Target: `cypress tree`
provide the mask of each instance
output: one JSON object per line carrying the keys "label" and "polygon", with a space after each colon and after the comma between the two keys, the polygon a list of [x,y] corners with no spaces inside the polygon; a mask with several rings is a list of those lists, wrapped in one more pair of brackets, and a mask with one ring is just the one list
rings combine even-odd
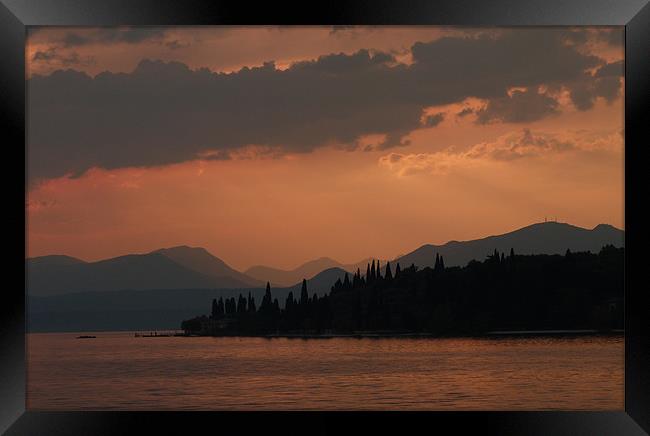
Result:
{"label": "cypress tree", "polygon": [[386,269],[386,271],[385,276],[386,280],[392,280],[393,278],[389,262],[387,262]]}
{"label": "cypress tree", "polygon": [[511,247],[510,254],[510,258],[513,259],[515,254],[514,253],[513,247],[512,249]]}
{"label": "cypress tree", "polygon": [[242,314],[246,312],[247,308],[247,300],[243,297],[241,293],[240,292],[238,299],[236,312],[240,314]]}
{"label": "cypress tree", "polygon": [[395,278],[396,278],[400,275],[401,271],[401,270],[400,266],[399,261],[396,266],[395,274]]}
{"label": "cypress tree", "polygon": [[438,271],[440,267],[440,260],[439,253],[436,253],[436,256],[434,268],[435,271]]}
{"label": "cypress tree", "polygon": [[307,283],[305,279],[303,279],[301,291],[300,302],[301,306],[307,304],[308,300],[308,298]]}
{"label": "cypress tree", "polygon": [[367,264],[367,269],[365,279],[368,284],[370,281],[370,263]]}
{"label": "cypress tree", "polygon": [[217,317],[218,311],[218,307],[216,298],[212,300],[211,314],[211,318],[214,319]]}
{"label": "cypress tree", "polygon": [[249,312],[254,313],[256,312],[256,307],[255,300],[253,296],[251,296],[250,299],[248,307]]}
{"label": "cypress tree", "polygon": [[285,303],[285,311],[289,311],[293,309],[294,301],[293,293],[294,292],[290,291],[287,296]]}
{"label": "cypress tree", "polygon": [[229,315],[233,313],[234,311],[234,305],[235,305],[234,301],[234,297],[226,299],[225,308],[226,314]]}
{"label": "cypress tree", "polygon": [[350,288],[350,281],[348,275],[348,273],[346,272],[344,277],[343,286],[346,290]]}
{"label": "cypress tree", "polygon": [[225,307],[223,297],[220,297],[219,302],[218,300],[218,305],[217,310],[218,308],[218,314],[223,316],[225,313]]}
{"label": "cypress tree", "polygon": [[378,280],[382,278],[380,268],[380,262],[378,259],[376,269],[376,279]]}
{"label": "cypress tree", "polygon": [[267,282],[265,294],[262,301],[261,305],[260,310],[267,310],[271,309],[272,301],[272,297],[271,293],[270,282]]}
{"label": "cypress tree", "polygon": [[443,269],[445,269],[443,256],[440,256],[440,270],[443,271],[445,270]]}
{"label": "cypress tree", "polygon": [[370,270],[370,281],[374,281],[376,277],[375,266],[375,262],[373,258]]}

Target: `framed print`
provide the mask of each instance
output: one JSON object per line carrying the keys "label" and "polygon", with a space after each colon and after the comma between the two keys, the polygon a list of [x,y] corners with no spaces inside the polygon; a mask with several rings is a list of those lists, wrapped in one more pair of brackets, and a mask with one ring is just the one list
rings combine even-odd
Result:
{"label": "framed print", "polygon": [[368,432],[397,433],[413,427],[453,429],[454,433],[643,435],[650,431],[648,313],[644,261],[647,127],[650,9],[646,1],[546,2],[320,2],[299,6],[279,2],[253,6],[230,2],[1,0],[2,99],[7,170],[8,276],[2,307],[2,431],[12,434],[186,433],[192,431],[335,433],[360,424]]}

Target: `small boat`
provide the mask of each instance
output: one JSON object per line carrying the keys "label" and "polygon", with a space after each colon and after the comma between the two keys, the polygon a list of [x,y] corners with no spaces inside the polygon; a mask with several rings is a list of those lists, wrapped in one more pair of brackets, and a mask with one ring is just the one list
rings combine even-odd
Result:
{"label": "small boat", "polygon": [[96,336],[88,335],[80,335],[82,336],[78,336],[77,339],[85,339],[96,338]]}

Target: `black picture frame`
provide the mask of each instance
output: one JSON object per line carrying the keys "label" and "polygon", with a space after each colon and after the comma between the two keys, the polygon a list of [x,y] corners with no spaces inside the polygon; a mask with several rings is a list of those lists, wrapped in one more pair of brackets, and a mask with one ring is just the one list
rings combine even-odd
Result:
{"label": "black picture frame", "polygon": [[[0,112],[3,125],[5,169],[2,173],[5,196],[5,249],[9,254],[3,271],[7,279],[0,302],[0,430],[12,435],[34,434],[129,434],[134,433],[185,434],[196,431],[224,432],[339,433],[360,424],[364,434],[410,432],[421,426],[429,433],[444,427],[454,434],[478,431],[489,434],[578,435],[640,435],[650,431],[650,321],[643,248],[648,232],[648,216],[642,206],[648,195],[644,149],[650,145],[647,120],[650,92],[650,7],[647,0],[494,0],[490,1],[470,0],[373,0],[339,1],[315,0],[298,4],[278,1],[253,3],[230,0],[0,0]],[[25,186],[17,182],[17,174],[25,170],[26,145],[25,94],[25,40],[27,27],[45,25],[89,26],[140,25],[200,25],[204,24],[359,25],[449,25],[490,26],[625,25],[625,220],[626,242],[625,287],[625,411],[615,412],[490,412],[362,413],[335,412],[232,413],[214,412],[26,412],[26,310],[24,260],[26,241]],[[196,425],[204,426],[204,430],[195,430]]]}

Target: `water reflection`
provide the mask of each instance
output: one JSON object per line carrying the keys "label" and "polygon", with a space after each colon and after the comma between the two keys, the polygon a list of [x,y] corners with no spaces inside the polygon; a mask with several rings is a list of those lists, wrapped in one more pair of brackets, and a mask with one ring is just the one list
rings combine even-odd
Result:
{"label": "water reflection", "polygon": [[623,410],[624,341],[621,337],[528,338],[472,339],[371,339],[337,338],[322,340],[243,338],[135,338],[132,333],[91,333],[98,338],[78,340],[79,333],[61,334],[28,334],[28,408],[32,410],[108,410],[131,409],[161,410],[170,409],[217,410],[247,409],[292,410],[326,409],[475,410]]}

